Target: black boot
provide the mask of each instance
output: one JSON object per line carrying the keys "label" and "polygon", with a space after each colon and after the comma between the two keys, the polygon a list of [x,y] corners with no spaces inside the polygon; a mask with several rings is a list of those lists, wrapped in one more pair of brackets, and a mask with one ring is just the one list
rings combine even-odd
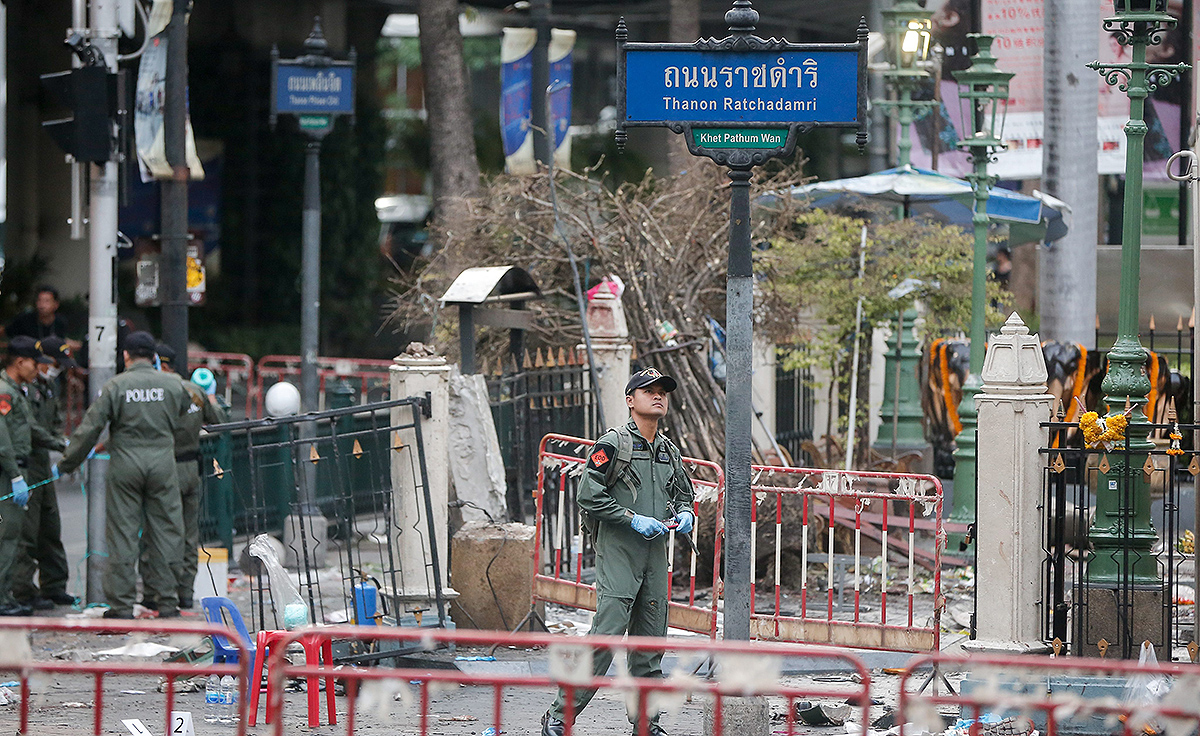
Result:
{"label": "black boot", "polygon": [[542,723],[541,736],[563,736],[565,732],[565,724],[560,720],[552,716],[550,712],[543,714]]}

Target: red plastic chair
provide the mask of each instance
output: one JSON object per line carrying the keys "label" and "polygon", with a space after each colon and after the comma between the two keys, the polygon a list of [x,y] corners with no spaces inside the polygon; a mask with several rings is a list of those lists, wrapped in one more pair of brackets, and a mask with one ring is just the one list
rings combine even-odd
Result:
{"label": "red plastic chair", "polygon": [[[252,684],[261,683],[269,648],[288,637],[290,632],[282,630],[262,630],[257,633],[257,642],[254,665],[250,680]],[[330,640],[312,635],[300,637],[297,641],[304,649],[306,664],[319,666],[323,663],[325,667],[332,668],[332,646]],[[307,677],[308,711],[308,727],[320,727],[318,676]],[[335,702],[335,677],[331,674],[324,677],[329,725],[335,725],[337,721]],[[256,726],[261,687],[251,686],[248,726]],[[267,700],[271,698],[271,682],[268,678]],[[267,712],[264,723],[270,723],[270,713]]]}

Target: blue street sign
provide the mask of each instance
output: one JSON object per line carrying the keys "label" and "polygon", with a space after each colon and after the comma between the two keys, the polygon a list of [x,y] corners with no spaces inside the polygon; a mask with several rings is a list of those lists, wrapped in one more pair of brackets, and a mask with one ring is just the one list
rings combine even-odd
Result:
{"label": "blue street sign", "polygon": [[847,124],[858,122],[860,54],[855,50],[773,50],[751,51],[631,50],[626,50],[625,121],[633,123],[690,122],[802,123]]}
{"label": "blue street sign", "polygon": [[311,66],[281,62],[275,67],[275,114],[319,113],[330,114],[354,114],[354,68],[347,65]]}

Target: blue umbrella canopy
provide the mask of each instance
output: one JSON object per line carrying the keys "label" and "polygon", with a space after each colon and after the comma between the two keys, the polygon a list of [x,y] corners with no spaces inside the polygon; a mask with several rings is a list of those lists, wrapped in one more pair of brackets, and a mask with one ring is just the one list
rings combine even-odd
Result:
{"label": "blue umbrella canopy", "polygon": [[[824,209],[847,203],[856,198],[897,205],[904,208],[906,216],[927,216],[947,224],[970,227],[972,223],[974,196],[971,184],[964,180],[933,171],[907,166],[856,177],[814,183],[793,188],[792,197],[808,198],[813,206]],[[990,187],[987,208],[989,219],[996,223],[1009,225],[1009,242],[1016,244],[1035,241],[1053,242],[1066,234],[1067,225],[1063,218],[1064,204],[1047,196],[1033,197],[997,187]]]}

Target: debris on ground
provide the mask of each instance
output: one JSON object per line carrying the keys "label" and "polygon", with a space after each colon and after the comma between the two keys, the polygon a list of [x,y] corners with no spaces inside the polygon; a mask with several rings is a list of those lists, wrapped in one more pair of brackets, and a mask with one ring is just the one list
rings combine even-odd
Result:
{"label": "debris on ground", "polygon": [[[806,701],[802,701],[796,705],[797,717],[805,724],[811,726],[843,726],[854,710],[848,704],[811,704]],[[801,706],[808,706],[802,710]]]}
{"label": "debris on ground", "polygon": [[6,706],[18,703],[21,698],[9,688],[4,686],[0,686],[0,706]]}
{"label": "debris on ground", "polygon": [[173,647],[153,642],[143,641],[128,644],[122,647],[99,651],[95,653],[102,656],[122,656],[146,658],[160,656],[167,653],[174,653],[179,651],[178,647]]}

